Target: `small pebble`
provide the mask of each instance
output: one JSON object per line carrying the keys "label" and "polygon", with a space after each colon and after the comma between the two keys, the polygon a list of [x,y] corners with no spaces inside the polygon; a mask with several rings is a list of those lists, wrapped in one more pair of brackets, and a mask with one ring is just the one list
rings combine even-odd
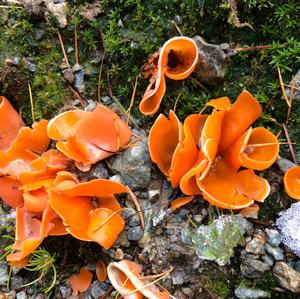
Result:
{"label": "small pebble", "polygon": [[143,234],[143,231],[140,226],[135,226],[137,227],[133,227],[129,228],[128,233],[127,231],[128,240],[133,241],[137,241],[142,238]]}
{"label": "small pebble", "polygon": [[265,246],[266,253],[267,251],[275,260],[279,261],[284,259],[284,253],[282,249],[278,247],[272,247],[271,245],[267,244]]}
{"label": "small pebble", "polygon": [[283,240],[283,238],[281,234],[275,229],[268,229],[268,228],[264,231],[266,231],[267,237],[267,242],[272,246],[276,246],[280,245],[280,244]]}
{"label": "small pebble", "polygon": [[16,294],[16,299],[27,299],[28,298],[25,292],[23,291],[20,292]]}

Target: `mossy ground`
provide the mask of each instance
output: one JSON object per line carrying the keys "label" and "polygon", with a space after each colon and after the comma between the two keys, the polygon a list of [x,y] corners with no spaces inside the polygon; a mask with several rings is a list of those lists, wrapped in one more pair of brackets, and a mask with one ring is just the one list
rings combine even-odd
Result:
{"label": "mossy ground", "polygon": [[[263,106],[264,111],[259,123],[278,133],[280,128],[275,121],[280,124],[286,121],[288,107],[283,100],[278,78],[277,67],[281,69],[284,82],[288,83],[292,77],[300,68],[300,22],[300,5],[298,0],[243,0],[239,1],[197,0],[164,0],[160,1],[122,0],[100,0],[101,13],[92,21],[84,19],[80,13],[83,5],[92,1],[76,0],[69,0],[68,26],[60,31],[65,43],[65,48],[69,50],[68,56],[71,66],[75,63],[74,50],[74,23],[77,27],[79,51],[79,63],[88,66],[92,56],[99,51],[105,52],[101,85],[101,96],[107,95],[106,71],[108,72],[113,93],[125,107],[129,106],[135,80],[148,56],[156,50],[168,39],[178,34],[174,21],[185,36],[200,35],[210,43],[229,43],[231,48],[270,44],[271,48],[258,51],[244,51],[231,58],[223,84],[203,90],[190,79],[180,82],[167,82],[167,92],[161,110],[166,112],[173,107],[175,99],[181,94],[176,110],[181,120],[190,113],[201,111],[208,99],[227,96],[234,100],[243,89],[247,89],[256,96]],[[33,93],[35,115],[37,119],[51,117],[64,105],[75,99],[63,78],[59,67],[62,61],[62,54],[57,34],[58,30],[57,22],[51,19],[47,21],[28,14],[25,8],[13,7],[0,8],[0,92],[9,98],[21,112],[28,124],[32,123],[28,87],[30,83]],[[286,200],[281,183],[276,182],[274,194],[266,202],[261,211],[261,217],[267,221],[274,218],[282,208],[282,202]],[[294,101],[288,123],[289,133],[299,157],[300,151],[300,103]],[[97,88],[99,63],[85,78],[85,98],[97,99]],[[228,298],[234,289],[221,279],[218,284],[209,277],[204,279],[204,285],[215,288],[212,292],[221,298]],[[22,64],[18,67],[7,67],[4,62],[6,57],[30,57],[36,66],[35,74],[28,72]],[[141,118],[137,107],[148,82],[140,77],[133,112],[136,117]],[[290,153],[284,144],[281,148],[281,155],[290,159]],[[147,128],[154,120],[143,118],[143,122]],[[237,16],[241,23],[247,23],[252,26],[241,27],[236,22]],[[262,280],[255,286],[268,289],[265,285]],[[285,141],[283,132],[279,138]],[[273,282],[273,277],[266,279]]]}

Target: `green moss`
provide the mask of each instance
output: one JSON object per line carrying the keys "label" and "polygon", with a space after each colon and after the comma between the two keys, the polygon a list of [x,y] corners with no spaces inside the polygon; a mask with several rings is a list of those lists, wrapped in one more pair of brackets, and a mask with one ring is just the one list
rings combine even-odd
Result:
{"label": "green moss", "polygon": [[208,275],[203,278],[204,287],[207,291],[213,295],[217,296],[220,298],[228,298],[231,292],[230,290],[230,286],[229,282],[224,279],[225,278],[220,275],[216,275],[216,273],[215,272],[213,276],[210,276]]}

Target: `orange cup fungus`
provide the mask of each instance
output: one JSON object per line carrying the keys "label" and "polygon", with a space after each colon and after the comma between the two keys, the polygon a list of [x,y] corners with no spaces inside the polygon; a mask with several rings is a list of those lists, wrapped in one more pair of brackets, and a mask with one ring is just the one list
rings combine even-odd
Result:
{"label": "orange cup fungus", "polygon": [[194,40],[187,37],[181,36],[172,38],[165,43],[161,49],[159,55],[157,66],[150,79],[150,82],[139,105],[140,111],[145,115],[153,115],[158,110],[166,89],[165,76],[173,80],[182,80],[188,77],[193,71],[197,65],[199,56],[198,49]]}
{"label": "orange cup fungus", "polygon": [[152,283],[146,278],[141,276],[141,266],[131,261],[127,260],[122,260],[118,262],[112,262],[108,265],[107,269],[107,273],[111,283],[118,293],[125,299],[140,299],[144,298],[153,299],[166,299],[170,298],[170,294],[166,291],[161,291]]}
{"label": "orange cup fungus", "polygon": [[[212,204],[222,208],[231,209],[241,209],[252,205],[254,201],[263,202],[270,192],[270,187],[267,181],[255,174],[253,170],[263,170],[271,166],[277,158],[279,150],[279,144],[277,138],[269,131],[263,127],[253,128],[249,126],[261,115],[262,109],[257,100],[248,91],[243,91],[232,106],[226,97],[212,100],[206,104],[214,108],[210,115],[193,114],[187,117],[182,125],[176,116],[174,112],[170,111],[170,120],[160,114],[150,131],[149,140],[149,150],[151,158],[168,178],[173,187],[180,187],[183,193],[190,196],[198,194],[202,194],[204,198]],[[178,204],[184,203],[186,199],[182,199],[172,206],[173,210]],[[186,202],[191,201],[188,196]]]}
{"label": "orange cup fungus", "polygon": [[300,200],[300,166],[294,166],[296,167],[292,167],[287,170],[284,176],[284,183],[285,189],[288,195],[292,198],[298,200]]}
{"label": "orange cup fungus", "polygon": [[[93,112],[75,111],[69,111],[61,114],[50,121],[42,120],[33,124],[32,128],[23,126],[23,121],[6,98],[0,96],[0,115],[5,122],[1,121],[0,130],[0,197],[8,205],[16,210],[16,231],[13,252],[6,257],[11,264],[24,264],[29,255],[38,248],[47,236],[64,235],[69,233],[80,240],[93,241],[108,249],[113,245],[118,235],[124,228],[125,222],[119,214],[122,209],[114,194],[119,193],[128,193],[129,189],[121,184],[108,180],[98,179],[81,183],[73,173],[67,171],[74,161],[81,169],[87,170],[92,164],[117,152],[128,143],[131,137],[131,132],[128,126],[114,112],[103,106],[98,105]],[[52,149],[47,150],[51,139],[58,140],[57,145],[58,150]]]}

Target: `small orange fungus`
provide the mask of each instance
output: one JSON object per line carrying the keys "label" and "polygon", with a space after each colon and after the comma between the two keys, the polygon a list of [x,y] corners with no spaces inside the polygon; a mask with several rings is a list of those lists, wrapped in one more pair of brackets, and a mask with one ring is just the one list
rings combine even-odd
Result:
{"label": "small orange fungus", "polygon": [[284,183],[285,189],[288,195],[292,198],[298,200],[300,200],[300,166],[294,166],[296,167],[289,168],[286,172],[284,176]]}
{"label": "small orange fungus", "polygon": [[100,282],[104,282],[106,280],[107,276],[107,268],[105,264],[102,260],[99,260],[96,264],[96,274],[97,278]]}
{"label": "small orange fungus", "polygon": [[73,291],[72,294],[72,296],[76,296],[80,293],[85,292],[89,287],[92,281],[92,274],[86,267],[82,267],[78,275],[72,275],[70,278],[70,284]]}
{"label": "small orange fungus", "polygon": [[178,37],[175,37],[167,41],[163,46],[160,51],[158,62],[157,64],[156,71],[152,71],[152,77],[150,78],[150,82],[139,105],[140,111],[145,115],[152,115],[158,111],[161,102],[166,90],[165,76],[173,80],[182,80],[188,77],[194,70],[198,62],[198,49],[194,40],[187,37],[182,36]]}

